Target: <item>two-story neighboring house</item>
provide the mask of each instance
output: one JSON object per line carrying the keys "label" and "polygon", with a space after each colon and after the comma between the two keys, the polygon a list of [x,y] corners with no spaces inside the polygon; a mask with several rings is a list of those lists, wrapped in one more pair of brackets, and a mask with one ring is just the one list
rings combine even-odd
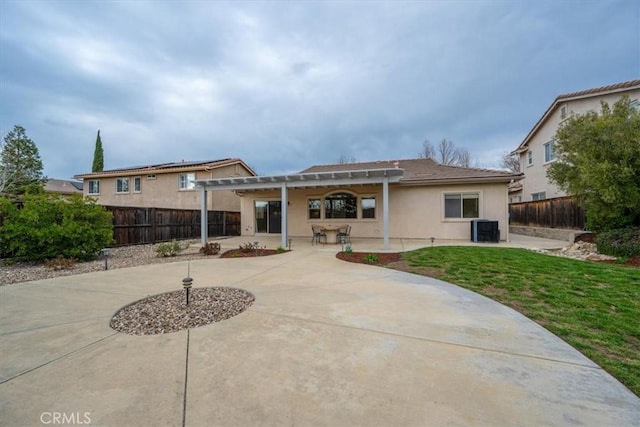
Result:
{"label": "two-story neighboring house", "polygon": [[[83,194],[96,199],[98,204],[110,206],[147,207],[181,209],[200,209],[200,197],[195,188],[195,180],[255,176],[255,172],[239,158],[208,161],[189,161],[123,168],[77,175],[73,178],[83,180]],[[208,200],[208,210],[240,212],[240,198],[233,191],[223,191]]]}
{"label": "two-story neighboring house", "polygon": [[554,149],[554,138],[557,130],[565,120],[573,114],[583,114],[589,111],[601,111],[601,101],[605,101],[611,106],[626,94],[636,105],[640,97],[640,79],[561,95],[556,98],[537,122],[519,146],[512,154],[518,154],[520,158],[520,166],[525,178],[519,181],[520,189],[516,183],[510,190],[510,202],[532,201],[565,196],[567,194],[549,181],[546,174],[548,165],[556,160]]}

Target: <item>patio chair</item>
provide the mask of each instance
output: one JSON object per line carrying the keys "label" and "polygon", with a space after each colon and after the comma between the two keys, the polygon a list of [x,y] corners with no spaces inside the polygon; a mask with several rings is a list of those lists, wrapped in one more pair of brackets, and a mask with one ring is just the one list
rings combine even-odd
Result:
{"label": "patio chair", "polygon": [[336,237],[337,243],[351,243],[350,236],[351,226],[349,225],[345,225],[340,227]]}
{"label": "patio chair", "polygon": [[323,243],[324,240],[325,245],[327,241],[327,237],[326,234],[324,230],[321,226],[317,225],[312,225],[312,231],[313,235],[312,240],[312,245],[316,243]]}

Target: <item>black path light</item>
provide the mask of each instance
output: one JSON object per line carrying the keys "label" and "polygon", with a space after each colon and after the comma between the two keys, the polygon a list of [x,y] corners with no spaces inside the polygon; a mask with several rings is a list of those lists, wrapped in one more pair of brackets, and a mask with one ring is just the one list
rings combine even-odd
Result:
{"label": "black path light", "polygon": [[108,270],[108,258],[110,250],[109,248],[103,248],[102,250],[104,262],[104,270]]}
{"label": "black path light", "polygon": [[288,250],[291,250],[292,243],[292,239],[290,238],[288,238]]}
{"label": "black path light", "polygon": [[186,305],[189,305],[189,298],[190,290],[192,286],[193,280],[194,279],[190,277],[190,260],[188,263],[188,272],[187,277],[185,277],[182,281],[183,288],[185,289],[186,293]]}

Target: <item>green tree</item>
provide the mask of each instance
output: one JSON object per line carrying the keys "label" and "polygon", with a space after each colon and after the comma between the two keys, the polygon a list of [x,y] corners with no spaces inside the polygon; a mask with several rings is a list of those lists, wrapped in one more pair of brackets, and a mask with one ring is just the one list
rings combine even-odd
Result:
{"label": "green tree", "polygon": [[101,249],[113,243],[112,214],[89,198],[83,199],[82,195],[75,195],[65,198],[59,195],[47,194],[25,195],[23,209],[18,209],[6,198],[0,200],[0,215],[3,215],[3,225],[0,229],[0,254],[24,258],[30,260],[41,260],[54,258],[58,256],[80,260],[87,260],[95,258]]}
{"label": "green tree", "polygon": [[42,173],[43,169],[43,165],[37,147],[33,141],[27,137],[25,129],[17,124],[13,130],[7,133],[4,138],[0,153],[0,193],[19,195],[27,193],[42,192],[44,184],[46,180]]}
{"label": "green tree", "polygon": [[104,154],[100,134],[100,130],[98,130],[97,135],[94,152],[94,155],[92,168],[92,172],[99,172],[103,171],[104,167]]}
{"label": "green tree", "polygon": [[594,231],[602,231],[625,227],[636,223],[640,217],[640,113],[631,103],[630,99],[625,96],[615,103],[612,108],[605,102],[601,102],[601,113],[591,111],[581,115],[571,115],[558,130],[555,137],[555,152],[558,160],[547,169],[547,176],[569,194],[576,196],[587,212],[587,226]]}

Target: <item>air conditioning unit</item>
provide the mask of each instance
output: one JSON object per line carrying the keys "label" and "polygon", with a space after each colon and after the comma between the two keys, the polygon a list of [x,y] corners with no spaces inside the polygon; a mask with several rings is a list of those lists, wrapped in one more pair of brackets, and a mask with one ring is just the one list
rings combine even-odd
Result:
{"label": "air conditioning unit", "polygon": [[498,226],[498,221],[494,221],[483,219],[476,220],[471,220],[471,241],[476,242],[499,242],[500,238],[500,232]]}

